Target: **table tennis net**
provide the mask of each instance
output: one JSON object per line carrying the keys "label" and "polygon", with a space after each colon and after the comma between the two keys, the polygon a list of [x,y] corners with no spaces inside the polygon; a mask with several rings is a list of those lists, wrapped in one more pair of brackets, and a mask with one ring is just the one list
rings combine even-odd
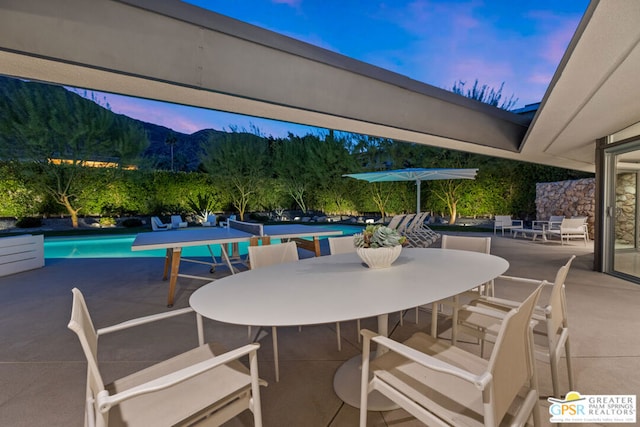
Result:
{"label": "table tennis net", "polygon": [[262,224],[254,223],[250,223],[232,220],[228,220],[229,227],[235,229],[248,233],[254,236],[260,236],[260,237],[264,236],[264,229]]}

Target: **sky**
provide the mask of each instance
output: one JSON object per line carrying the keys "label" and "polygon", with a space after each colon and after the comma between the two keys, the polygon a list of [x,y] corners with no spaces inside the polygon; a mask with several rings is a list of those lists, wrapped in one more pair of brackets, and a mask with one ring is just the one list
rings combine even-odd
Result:
{"label": "sky", "polygon": [[[190,0],[188,3],[387,69],[427,84],[450,90],[456,81],[466,82],[466,88],[471,87],[475,80],[497,90],[503,82],[503,100],[517,99],[516,108],[541,101],[552,77],[588,4],[588,0],[547,0],[525,1],[503,0],[385,0],[253,0],[249,3],[241,0]],[[289,132],[300,135],[319,132],[315,128],[270,120],[96,92],[96,98],[109,105],[112,111],[188,134],[207,128],[229,131],[234,128],[248,130],[255,127],[265,136],[286,137]]]}

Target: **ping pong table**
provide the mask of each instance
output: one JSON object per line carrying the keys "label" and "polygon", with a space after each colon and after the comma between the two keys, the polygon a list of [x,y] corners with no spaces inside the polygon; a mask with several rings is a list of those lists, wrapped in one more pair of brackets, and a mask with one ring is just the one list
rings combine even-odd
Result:
{"label": "ping pong table", "polygon": [[[211,277],[207,277],[183,274],[179,273],[180,261],[209,265],[212,273],[216,266],[221,264],[229,266],[231,274],[235,274],[234,262],[246,263],[239,255],[237,247],[240,242],[247,242],[251,245],[270,244],[272,238],[295,241],[299,247],[313,251],[316,256],[320,256],[320,248],[319,237],[342,234],[341,230],[331,230],[324,227],[302,225],[298,224],[276,225],[266,225],[229,220],[226,227],[189,228],[138,234],[132,244],[131,250],[136,251],[159,249],[166,249],[163,280],[167,279],[168,273],[170,278],[167,306],[173,307],[175,290],[178,277],[184,277],[203,280],[208,282],[212,281]],[[212,262],[182,258],[182,248],[191,246],[207,246],[212,258]],[[221,251],[221,263],[216,259],[210,246],[219,244]]]}

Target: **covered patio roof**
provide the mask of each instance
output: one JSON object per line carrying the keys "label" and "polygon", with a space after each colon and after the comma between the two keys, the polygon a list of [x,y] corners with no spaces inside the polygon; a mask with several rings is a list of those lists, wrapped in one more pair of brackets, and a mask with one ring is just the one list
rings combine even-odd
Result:
{"label": "covered patio roof", "polygon": [[24,0],[4,2],[0,5],[0,74],[11,76],[303,124],[569,168],[594,171],[595,140],[640,121],[640,85],[635,84],[635,70],[640,69],[640,31],[633,19],[640,15],[640,4],[633,0],[610,2],[592,1],[533,120],[449,92],[303,42],[175,0],[108,0],[87,2],[82,0]]}

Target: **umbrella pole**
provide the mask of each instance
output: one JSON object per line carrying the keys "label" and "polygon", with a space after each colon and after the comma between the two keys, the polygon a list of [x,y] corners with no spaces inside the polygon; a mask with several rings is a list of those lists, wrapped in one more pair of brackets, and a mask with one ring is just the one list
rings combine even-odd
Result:
{"label": "umbrella pole", "polygon": [[421,190],[421,181],[419,180],[416,181],[417,189],[417,202],[416,215],[420,214],[420,210]]}

